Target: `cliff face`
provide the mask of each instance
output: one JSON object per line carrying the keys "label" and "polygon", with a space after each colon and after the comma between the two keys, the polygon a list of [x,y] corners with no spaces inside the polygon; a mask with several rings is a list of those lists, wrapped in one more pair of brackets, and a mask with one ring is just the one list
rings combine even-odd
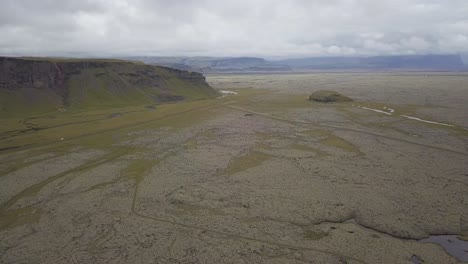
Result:
{"label": "cliff face", "polygon": [[209,86],[202,74],[169,68],[148,65],[125,61],[113,60],[38,59],[10,58],[2,57],[0,61],[0,110],[8,111],[15,102],[22,103],[25,108],[28,104],[46,106],[48,101],[53,107],[112,106],[118,106],[132,104],[147,104],[180,100],[187,100],[207,98],[217,96],[216,91]]}

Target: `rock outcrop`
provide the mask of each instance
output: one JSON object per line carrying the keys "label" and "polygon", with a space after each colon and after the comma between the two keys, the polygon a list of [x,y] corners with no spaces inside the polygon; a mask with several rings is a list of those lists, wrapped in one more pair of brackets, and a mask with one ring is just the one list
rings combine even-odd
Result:
{"label": "rock outcrop", "polygon": [[313,93],[313,94],[309,96],[309,100],[314,101],[326,103],[335,102],[347,102],[354,101],[350,98],[342,95],[335,91],[324,90],[320,90]]}

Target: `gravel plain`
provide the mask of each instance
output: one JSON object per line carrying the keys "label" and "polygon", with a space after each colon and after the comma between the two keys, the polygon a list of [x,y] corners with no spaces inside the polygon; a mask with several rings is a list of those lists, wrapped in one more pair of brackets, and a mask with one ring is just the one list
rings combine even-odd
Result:
{"label": "gravel plain", "polygon": [[[314,73],[310,74],[290,74],[208,75],[208,82],[217,89],[236,92],[204,102],[205,106],[168,114],[166,118],[149,120],[163,108],[147,109],[149,121],[130,126],[72,138],[45,145],[38,144],[0,152],[0,263],[458,263],[468,260],[468,107],[468,76],[424,73],[414,74],[388,74]],[[309,93],[322,89],[335,90],[355,100],[354,102],[323,104],[307,101]],[[441,244],[423,242],[438,235],[448,235],[452,242]],[[445,126],[406,118],[402,115],[453,125]],[[130,115],[142,115],[137,112],[98,122],[116,122]],[[387,114],[366,109],[392,112]]]}

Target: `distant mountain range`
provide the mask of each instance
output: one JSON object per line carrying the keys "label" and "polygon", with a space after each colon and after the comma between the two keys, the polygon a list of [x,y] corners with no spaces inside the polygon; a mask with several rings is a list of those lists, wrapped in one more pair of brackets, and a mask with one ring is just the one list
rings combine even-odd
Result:
{"label": "distant mountain range", "polygon": [[429,70],[452,71],[462,70],[465,66],[460,55],[413,55],[409,56],[386,56],[364,57],[326,57],[298,59],[283,60],[279,62],[288,65],[292,68],[297,69],[311,69],[315,70],[328,69],[354,69],[377,70]]}
{"label": "distant mountain range", "polygon": [[399,56],[384,56],[362,57],[322,57],[302,58],[278,60],[267,60],[262,58],[248,57],[227,57],[223,58],[215,57],[127,57],[126,59],[141,61],[149,64],[158,65],[199,72],[208,73],[237,72],[278,72],[301,71],[468,71],[468,67],[464,62],[460,55],[403,55]]}
{"label": "distant mountain range", "polygon": [[175,68],[205,73],[216,72],[252,72],[259,71],[257,72],[268,71],[291,71],[292,69],[287,65],[272,61],[268,61],[262,58],[246,57],[228,57],[224,58],[216,57],[127,57],[123,59],[145,62],[144,63]]}

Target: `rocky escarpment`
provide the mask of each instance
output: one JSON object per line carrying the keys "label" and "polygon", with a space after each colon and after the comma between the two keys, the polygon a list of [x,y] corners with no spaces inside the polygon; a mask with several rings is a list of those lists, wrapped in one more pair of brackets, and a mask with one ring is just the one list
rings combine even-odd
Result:
{"label": "rocky escarpment", "polygon": [[7,111],[14,103],[22,103],[24,107],[31,105],[42,105],[47,104],[44,100],[56,107],[103,106],[161,102],[207,98],[216,96],[217,92],[208,85],[203,75],[199,73],[120,60],[70,59],[21,58],[14,58],[2,57],[0,61],[0,92],[2,96],[2,110]]}

